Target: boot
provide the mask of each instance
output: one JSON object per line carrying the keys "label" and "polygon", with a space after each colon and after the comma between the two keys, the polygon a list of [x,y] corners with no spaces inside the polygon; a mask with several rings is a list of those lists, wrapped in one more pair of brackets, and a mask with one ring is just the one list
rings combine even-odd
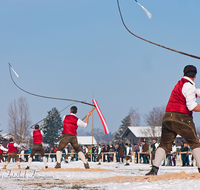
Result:
{"label": "boot", "polygon": [[18,165],[18,169],[21,169],[20,165]]}
{"label": "boot", "polygon": [[3,165],[5,166],[1,169],[6,169],[6,165]]}
{"label": "boot", "polygon": [[199,174],[200,172],[200,168],[198,168]]}
{"label": "boot", "polygon": [[157,174],[159,167],[153,166],[152,165],[152,170],[151,168],[150,172],[149,172],[145,175],[157,175]]}
{"label": "boot", "polygon": [[56,168],[61,168],[61,163],[58,163],[58,161],[55,167]]}
{"label": "boot", "polygon": [[26,170],[31,168],[29,167],[28,165],[25,169]]}
{"label": "boot", "polygon": [[45,166],[45,169],[48,169],[48,166]]}
{"label": "boot", "polygon": [[90,168],[88,163],[84,163],[85,169],[90,169]]}
{"label": "boot", "polygon": [[100,161],[97,165],[101,165]]}

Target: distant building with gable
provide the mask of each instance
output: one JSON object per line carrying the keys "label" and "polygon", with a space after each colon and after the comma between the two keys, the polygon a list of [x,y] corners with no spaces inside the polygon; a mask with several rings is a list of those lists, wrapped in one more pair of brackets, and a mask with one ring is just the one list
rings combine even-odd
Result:
{"label": "distant building with gable", "polygon": [[78,144],[82,146],[86,145],[90,145],[94,144],[96,147],[97,143],[95,138],[91,136],[77,136],[78,142]]}
{"label": "distant building with gable", "polygon": [[[159,143],[160,136],[161,138],[161,133],[162,127],[160,126],[151,127],[149,126],[129,126],[124,132],[122,136],[122,138],[127,140],[129,143],[133,145],[145,140],[145,141],[152,142],[152,139],[156,139]],[[180,145],[181,141],[184,140],[180,135],[177,135],[176,140],[175,138],[175,143],[176,145]]]}

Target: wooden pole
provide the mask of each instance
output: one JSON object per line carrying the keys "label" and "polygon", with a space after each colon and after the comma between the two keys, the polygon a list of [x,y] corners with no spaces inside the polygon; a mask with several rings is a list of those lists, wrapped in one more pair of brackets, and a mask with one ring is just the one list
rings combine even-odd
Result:
{"label": "wooden pole", "polygon": [[[93,143],[93,131],[94,119],[94,112],[92,112],[92,145]],[[94,99],[94,92],[93,90],[92,99]]]}

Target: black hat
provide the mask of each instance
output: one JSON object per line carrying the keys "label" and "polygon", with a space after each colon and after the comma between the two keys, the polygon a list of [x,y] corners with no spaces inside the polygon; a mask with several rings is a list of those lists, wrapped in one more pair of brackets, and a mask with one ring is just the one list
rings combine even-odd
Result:
{"label": "black hat", "polygon": [[192,65],[189,65],[185,66],[185,67],[183,71],[184,72],[184,76],[192,77],[192,78],[196,75],[197,71],[196,67]]}

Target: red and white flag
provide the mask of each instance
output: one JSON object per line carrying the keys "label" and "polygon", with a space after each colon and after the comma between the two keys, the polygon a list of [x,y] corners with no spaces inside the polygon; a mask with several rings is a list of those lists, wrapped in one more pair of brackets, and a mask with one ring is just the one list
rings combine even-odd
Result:
{"label": "red and white flag", "polygon": [[107,124],[103,115],[96,100],[97,99],[92,99],[93,103],[96,107],[97,112],[101,120],[104,130],[105,134],[108,134],[109,132],[108,127],[107,129]]}

